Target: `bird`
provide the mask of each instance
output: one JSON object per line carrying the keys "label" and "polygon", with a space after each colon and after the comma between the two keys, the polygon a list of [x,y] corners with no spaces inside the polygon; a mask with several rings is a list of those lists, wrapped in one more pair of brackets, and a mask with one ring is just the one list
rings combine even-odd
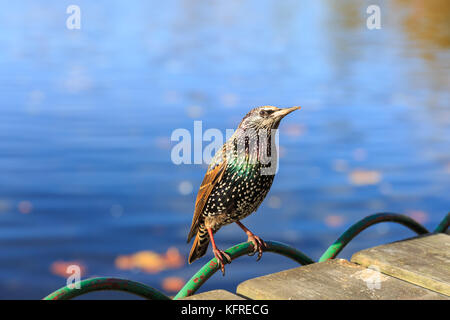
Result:
{"label": "bird", "polygon": [[188,259],[189,264],[205,255],[211,241],[213,253],[221,270],[225,276],[225,264],[231,263],[231,257],[225,251],[218,249],[214,239],[214,235],[221,227],[235,222],[246,234],[253,246],[253,250],[250,255],[258,253],[257,262],[262,256],[263,250],[267,247],[266,243],[247,228],[240,221],[257,210],[271,188],[278,166],[277,146],[272,142],[281,121],[285,116],[302,107],[281,108],[270,106],[262,106],[251,109],[243,118],[233,134],[215,154],[209,165],[196,197],[194,213],[190,230],[187,239],[188,244],[195,235],[194,241]]}

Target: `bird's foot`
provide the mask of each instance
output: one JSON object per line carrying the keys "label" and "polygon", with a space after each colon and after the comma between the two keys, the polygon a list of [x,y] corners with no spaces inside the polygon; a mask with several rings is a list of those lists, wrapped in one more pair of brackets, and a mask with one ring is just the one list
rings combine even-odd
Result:
{"label": "bird's foot", "polygon": [[267,244],[259,237],[253,234],[248,236],[248,241],[252,242],[254,250],[253,252],[248,255],[253,256],[257,251],[258,253],[257,261],[259,261],[261,258],[263,253],[263,249],[267,248]]}
{"label": "bird's foot", "polygon": [[228,264],[231,263],[232,260],[229,254],[228,254],[222,250],[218,249],[213,249],[213,252],[216,258],[223,275],[224,277],[225,275],[225,269],[224,264]]}

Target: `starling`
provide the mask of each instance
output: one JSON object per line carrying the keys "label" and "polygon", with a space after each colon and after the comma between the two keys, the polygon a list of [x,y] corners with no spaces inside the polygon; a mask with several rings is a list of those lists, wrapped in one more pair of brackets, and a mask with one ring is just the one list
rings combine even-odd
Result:
{"label": "starling", "polygon": [[295,107],[282,109],[271,106],[253,108],[242,120],[234,133],[214,156],[208,168],[197,195],[192,223],[187,242],[189,242],[195,234],[194,242],[187,261],[191,263],[205,254],[210,241],[215,257],[224,275],[224,264],[232,262],[230,256],[216,246],[213,235],[223,226],[234,222],[246,233],[253,246],[253,254],[258,253],[257,261],[261,258],[265,242],[244,226],[240,221],[257,210],[270,189],[277,169],[277,149],[273,142],[275,133],[282,118],[300,107]]}

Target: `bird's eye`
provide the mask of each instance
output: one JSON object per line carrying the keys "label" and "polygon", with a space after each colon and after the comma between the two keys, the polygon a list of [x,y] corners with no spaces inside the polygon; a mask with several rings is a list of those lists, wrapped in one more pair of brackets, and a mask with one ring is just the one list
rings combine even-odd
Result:
{"label": "bird's eye", "polygon": [[273,110],[266,110],[264,109],[260,111],[260,116],[262,117],[266,117],[273,113]]}

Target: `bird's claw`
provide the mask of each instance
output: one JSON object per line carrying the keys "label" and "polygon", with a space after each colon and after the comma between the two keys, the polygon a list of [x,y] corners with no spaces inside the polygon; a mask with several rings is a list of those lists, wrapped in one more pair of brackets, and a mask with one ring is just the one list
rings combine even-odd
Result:
{"label": "bird's claw", "polygon": [[[215,250],[213,250],[215,256],[217,260],[219,266],[222,272],[223,276],[225,276],[225,269],[224,264],[228,264],[232,262],[230,255],[223,251],[224,250],[217,249]],[[225,262],[223,261],[226,260]]]}
{"label": "bird's claw", "polygon": [[252,242],[254,250],[250,253],[247,255],[252,256],[257,252],[258,252],[258,255],[256,261],[259,261],[261,258],[263,253],[263,249],[267,248],[267,244],[259,237],[255,235],[250,235],[252,236],[248,236],[248,241]]}

